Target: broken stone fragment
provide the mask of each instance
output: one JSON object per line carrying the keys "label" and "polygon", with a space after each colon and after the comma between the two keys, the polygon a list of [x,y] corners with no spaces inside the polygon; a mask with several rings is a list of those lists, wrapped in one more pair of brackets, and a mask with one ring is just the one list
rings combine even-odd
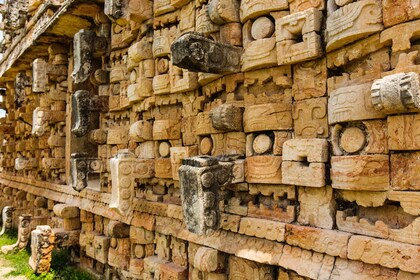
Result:
{"label": "broken stone fragment", "polygon": [[179,67],[187,69],[194,72],[201,72],[221,74],[240,72],[240,63],[242,52],[242,48],[234,47],[230,45],[218,43],[209,39],[198,33],[192,32],[187,32],[176,39],[171,46],[172,60],[173,64]]}

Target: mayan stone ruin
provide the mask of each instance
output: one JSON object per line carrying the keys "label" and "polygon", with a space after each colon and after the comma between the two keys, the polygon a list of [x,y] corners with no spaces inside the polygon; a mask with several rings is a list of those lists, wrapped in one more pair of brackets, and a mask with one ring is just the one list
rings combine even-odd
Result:
{"label": "mayan stone ruin", "polygon": [[0,9],[3,16],[0,70],[0,107],[6,114],[0,121],[0,208],[2,219],[0,235],[12,228],[18,229],[18,242],[1,248],[3,254],[30,246],[31,254],[29,264],[36,273],[49,272],[53,249],[72,248],[77,264],[100,279],[143,280],[290,280],[311,279],[334,280],[419,280],[420,273],[420,0],[27,0],[5,0]]}

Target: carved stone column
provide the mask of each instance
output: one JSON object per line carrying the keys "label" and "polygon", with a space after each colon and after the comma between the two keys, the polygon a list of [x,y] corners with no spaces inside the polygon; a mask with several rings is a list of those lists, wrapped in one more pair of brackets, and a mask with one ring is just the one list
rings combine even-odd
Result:
{"label": "carved stone column", "polygon": [[32,215],[26,214],[22,214],[24,215],[19,216],[18,237],[18,239],[16,243],[11,245],[6,245],[1,247],[1,251],[5,254],[9,253],[10,251],[17,250],[21,250],[25,248],[29,242],[31,230],[31,223]]}
{"label": "carved stone column", "polygon": [[48,272],[50,270],[50,266],[52,255],[52,251],[54,247],[55,239],[55,235],[51,227],[46,225],[38,226],[31,234],[31,256],[29,260],[29,264],[36,274]]}

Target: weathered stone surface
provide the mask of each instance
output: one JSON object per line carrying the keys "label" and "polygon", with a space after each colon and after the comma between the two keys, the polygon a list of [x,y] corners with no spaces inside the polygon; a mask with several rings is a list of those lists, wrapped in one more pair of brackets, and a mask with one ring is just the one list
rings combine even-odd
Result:
{"label": "weathered stone surface", "polygon": [[351,121],[385,118],[385,114],[374,109],[370,96],[371,83],[345,87],[342,87],[329,93],[328,108],[328,120],[329,124]]}
{"label": "weathered stone surface", "polygon": [[419,74],[412,72],[407,73],[402,73],[391,75],[375,81],[372,85],[371,92],[371,96],[373,105],[376,110],[389,114],[403,113],[414,108],[416,109],[420,108],[420,95],[419,93],[420,89]]}
{"label": "weathered stone surface", "polygon": [[14,250],[21,250],[25,248],[26,248],[30,239],[31,229],[31,223],[32,215],[26,214],[19,216],[18,229],[18,238],[15,244],[9,245],[5,245],[1,247],[1,251],[5,254],[6,254]]}
{"label": "weathered stone surface", "polygon": [[331,157],[331,171],[332,187],[337,189],[354,190],[379,191],[388,190],[390,185],[389,176],[390,171],[389,164],[389,155],[362,155],[358,156],[353,156]]}
{"label": "weathered stone surface", "polygon": [[362,262],[349,260],[342,258],[337,258],[335,261],[333,270],[331,274],[331,280],[337,280],[341,279],[345,280],[358,279],[374,279],[376,280],[397,279],[397,270],[393,269],[385,268],[380,266],[368,264]]}
{"label": "weathered stone surface", "polygon": [[327,44],[326,49],[329,52],[339,48],[349,43],[357,40],[379,31],[383,30],[382,19],[382,9],[379,1],[371,0],[364,0],[349,4],[332,11],[327,18],[326,29],[326,40]]}
{"label": "weathered stone surface", "polygon": [[88,173],[98,173],[102,171],[103,165],[102,160],[97,158],[88,158],[86,154],[78,154],[76,153],[71,155],[70,164],[70,173],[71,171],[70,184],[74,190],[78,191],[82,190],[88,186]]}
{"label": "weathered stone surface", "polygon": [[262,156],[255,156],[246,158],[246,168],[247,168],[245,173],[246,177],[246,181],[249,183],[281,183],[282,181],[281,167],[282,163],[282,156],[274,156],[264,155]]}
{"label": "weathered stone surface", "polygon": [[388,117],[388,144],[390,150],[416,150],[420,149],[420,114],[411,114],[409,115],[400,115],[392,116]]}
{"label": "weathered stone surface", "polygon": [[210,116],[212,123],[213,128],[223,131],[242,131],[242,117],[243,113],[242,109],[235,106],[231,104],[224,104],[210,111]]}
{"label": "weathered stone surface", "polygon": [[4,206],[2,210],[2,228],[0,232],[0,236],[5,234],[7,230],[9,230],[12,228],[13,224],[13,216],[16,209],[12,206]]}
{"label": "weathered stone surface", "polygon": [[287,130],[292,128],[292,122],[291,107],[284,104],[278,103],[272,103],[270,104],[265,104],[250,106],[246,107],[243,115],[244,129],[245,132],[250,132],[272,130]]}
{"label": "weathered stone surface", "polygon": [[296,138],[323,138],[328,136],[327,104],[327,98],[313,98],[295,102],[292,109],[293,117],[293,124]]}
{"label": "weathered stone surface", "polygon": [[300,206],[300,210],[298,218],[298,223],[303,225],[307,225],[319,227],[328,229],[332,229],[334,225],[335,202],[333,199],[333,193],[332,188],[328,186],[324,188],[319,188],[301,187],[298,189],[299,195],[298,195]]}
{"label": "weathered stone surface", "polygon": [[225,73],[240,72],[240,57],[243,49],[228,45],[214,42],[197,33],[191,32],[184,34],[179,37],[172,43],[171,48],[173,64],[179,67],[188,69],[188,70],[196,72],[219,73]]}
{"label": "weathered stone surface", "polygon": [[403,22],[420,17],[420,13],[419,10],[420,4],[416,2],[406,0],[400,1],[391,0],[387,0],[382,2],[383,7],[383,17],[384,25],[387,27]]}
{"label": "weathered stone surface", "polygon": [[394,268],[398,268],[404,271],[415,273],[419,273],[420,269],[418,265],[420,257],[419,246],[384,240],[377,239],[363,236],[352,236],[349,241],[348,248],[348,258],[354,260],[359,260],[371,264],[378,264],[385,267]]}
{"label": "weathered stone surface", "polygon": [[244,259],[233,256],[229,256],[229,280],[238,279],[250,279],[261,280],[263,279],[272,280],[274,279],[274,269],[270,266],[260,264]]}
{"label": "weathered stone surface", "polygon": [[418,171],[418,167],[420,163],[420,152],[412,152],[414,153],[391,154],[390,160],[391,180],[392,189],[395,190],[416,191],[420,190],[420,174]]}
{"label": "weathered stone surface", "polygon": [[179,169],[182,203],[183,207],[184,219],[187,225],[188,230],[197,234],[208,234],[219,228],[220,221],[220,213],[218,205],[219,197],[218,187],[225,184],[229,183],[231,179],[231,171],[225,168],[217,162],[216,158],[202,156],[200,157],[195,157],[183,160],[183,164]]}
{"label": "weathered stone surface", "polygon": [[239,229],[239,233],[260,238],[264,238],[270,240],[274,240],[279,242],[283,242],[285,237],[285,224],[281,222],[273,221],[262,219],[243,217],[240,222]]}
{"label": "weathered stone surface", "polygon": [[411,42],[410,41],[414,38],[418,38],[419,34],[420,34],[420,30],[419,26],[420,20],[419,20],[401,24],[385,30],[381,33],[381,43],[386,44],[392,41],[392,51],[395,52],[409,50],[411,46]]}
{"label": "weathered stone surface", "polygon": [[45,226],[37,226],[35,230],[32,231],[31,236],[31,255],[29,260],[29,264],[35,273],[45,273],[50,270],[50,266],[52,255],[52,251],[54,247],[55,239],[55,234],[49,226],[43,225]]}

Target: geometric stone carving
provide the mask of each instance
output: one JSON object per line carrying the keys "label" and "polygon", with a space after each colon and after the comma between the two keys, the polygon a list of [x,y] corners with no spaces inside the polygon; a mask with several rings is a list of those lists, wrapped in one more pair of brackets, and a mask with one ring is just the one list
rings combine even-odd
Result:
{"label": "geometric stone carving", "polygon": [[210,116],[212,123],[213,128],[223,131],[242,131],[242,119],[243,113],[242,109],[235,106],[231,104],[224,104],[210,111]]}
{"label": "geometric stone carving", "polygon": [[144,179],[151,178],[154,174],[154,161],[145,159],[137,159],[135,155],[127,149],[119,150],[116,156],[110,160],[110,164],[112,183],[112,192],[109,207],[114,210],[120,215],[125,216],[132,211],[132,202],[135,195],[134,189],[135,187],[135,179],[138,178]]}
{"label": "geometric stone carving", "polygon": [[400,73],[391,75],[374,81],[372,85],[371,92],[372,104],[376,110],[389,114],[393,114],[406,112],[410,109],[416,108],[420,108],[420,89],[419,74],[412,72],[407,73]]}
{"label": "geometric stone carving", "polygon": [[134,141],[137,142],[143,142],[149,140],[153,140],[152,131],[152,124],[148,121],[144,120],[140,120],[131,124],[129,132],[129,139]]}
{"label": "geometric stone carving", "polygon": [[93,58],[94,54],[103,53],[107,51],[108,45],[106,37],[97,37],[95,31],[91,30],[82,29],[74,35],[74,69],[71,75],[75,84],[79,84],[85,82],[93,72],[94,68],[93,62]]}
{"label": "geometric stone carving", "polygon": [[189,231],[201,235],[210,234],[219,228],[220,221],[219,200],[219,187],[224,185],[230,182],[232,174],[231,165],[224,164],[220,165],[216,158],[205,156],[199,156],[190,158],[183,159],[183,164],[179,170],[182,203],[184,220]]}
{"label": "geometric stone carving", "polygon": [[383,30],[382,19],[382,15],[381,2],[374,0],[362,0],[344,6],[334,11],[328,16],[326,26],[326,35],[325,39],[327,44],[326,48],[327,52],[337,49],[347,44],[374,33]]}
{"label": "geometric stone carving", "polygon": [[122,25],[128,24],[130,20],[141,23],[141,22],[152,17],[152,2],[148,0],[130,0],[126,1],[114,0],[106,0],[104,4],[104,12],[106,16],[117,24]]}
{"label": "geometric stone carving", "polygon": [[374,105],[373,107],[370,91],[371,87],[371,83],[367,83],[365,84],[355,85],[353,86],[341,87],[329,93],[328,108],[328,121],[330,125],[336,123],[352,121],[385,118],[385,114],[379,111],[375,110]]}
{"label": "geometric stone carving", "polygon": [[16,75],[14,87],[15,93],[15,103],[16,107],[21,107],[26,99],[26,87],[31,85],[30,84],[30,77],[25,75],[25,74],[21,72]]}
{"label": "geometric stone carving", "polygon": [[292,121],[291,106],[287,104],[281,103],[271,103],[269,104],[264,104],[249,106],[245,108],[243,116],[244,130],[245,133],[251,132],[273,130],[287,130],[292,129]]}
{"label": "geometric stone carving", "polygon": [[102,170],[102,159],[96,158],[87,158],[87,153],[72,153],[70,161],[70,184],[74,190],[79,192],[88,186],[88,173],[100,173]]}
{"label": "geometric stone carving", "polygon": [[2,228],[0,232],[0,236],[4,234],[6,231],[11,229],[13,225],[13,214],[15,210],[15,207],[11,206],[5,206],[2,210]]}
{"label": "geometric stone carving", "polygon": [[313,59],[322,55],[321,38],[317,33],[321,30],[322,12],[314,8],[311,8],[304,11],[285,16],[276,20],[277,61],[279,65],[292,64]]}
{"label": "geometric stone carving", "polygon": [[212,21],[213,22],[219,25],[222,25],[228,23],[235,22],[239,22],[239,5],[238,1],[234,0],[213,0],[209,2],[208,10],[209,16]]}
{"label": "geometric stone carving", "polygon": [[52,255],[52,251],[54,247],[55,239],[55,235],[52,229],[47,225],[36,226],[36,229],[32,231],[31,236],[31,255],[29,260],[29,264],[36,274],[49,272]]}
{"label": "geometric stone carving", "polygon": [[304,138],[327,137],[328,135],[327,105],[327,100],[326,96],[321,98],[312,98],[294,102],[292,112],[293,118],[294,132],[296,138]]}
{"label": "geometric stone carving", "polygon": [[413,152],[411,153],[407,153],[391,154],[390,162],[391,166],[391,182],[393,190],[412,191],[420,191],[420,174],[419,170],[420,162],[420,152]]}
{"label": "geometric stone carving", "polygon": [[335,219],[335,202],[334,197],[333,190],[329,185],[324,188],[300,187],[298,189],[298,194],[300,209],[298,219],[298,223],[302,225],[306,225],[329,229],[331,229],[334,227]]}
{"label": "geometric stone carving", "polygon": [[218,43],[207,38],[195,32],[187,32],[177,38],[171,45],[172,58],[173,64],[181,68],[184,68],[194,72],[202,72],[220,74],[232,73],[240,71],[240,61],[242,53],[242,48],[235,47],[230,45]]}
{"label": "geometric stone carving", "polygon": [[380,36],[380,43],[387,45],[392,45],[392,52],[405,51],[411,49],[411,41],[415,40],[419,37],[420,33],[420,20],[405,23],[394,26],[383,31]]}
{"label": "geometric stone carving", "polygon": [[390,185],[389,176],[389,154],[383,155],[377,154],[375,155],[340,156],[333,156],[331,159],[331,173],[332,187],[337,189],[350,190],[383,191],[388,190]]}
{"label": "geometric stone carving", "polygon": [[219,251],[212,248],[204,247],[200,246],[196,252],[195,253],[192,265],[201,271],[206,272],[212,272],[217,270],[223,268],[225,260],[225,255],[220,252]]}
{"label": "geometric stone carving", "polygon": [[65,120],[65,116],[66,112],[64,111],[52,111],[48,109],[40,107],[38,107],[33,111],[32,130],[32,134],[36,136],[42,136],[45,132],[47,125],[52,124],[63,121]]}
{"label": "geometric stone carving", "polygon": [[314,187],[321,187],[325,186],[325,170],[326,172],[325,164],[328,160],[328,144],[327,140],[321,139],[291,139],[285,141],[283,145],[282,181],[283,184],[287,184]]}
{"label": "geometric stone carving", "polygon": [[18,233],[18,239],[16,243],[11,245],[6,245],[1,247],[1,251],[5,254],[9,253],[11,251],[15,250],[20,250],[24,249],[27,245],[29,241],[31,232],[31,223],[32,215],[26,214],[22,214],[24,215],[19,216]]}
{"label": "geometric stone carving", "polygon": [[257,155],[257,156],[246,157],[246,181],[250,183],[267,183],[278,184],[282,183],[282,176],[281,172],[282,158],[281,156],[263,155]]}

